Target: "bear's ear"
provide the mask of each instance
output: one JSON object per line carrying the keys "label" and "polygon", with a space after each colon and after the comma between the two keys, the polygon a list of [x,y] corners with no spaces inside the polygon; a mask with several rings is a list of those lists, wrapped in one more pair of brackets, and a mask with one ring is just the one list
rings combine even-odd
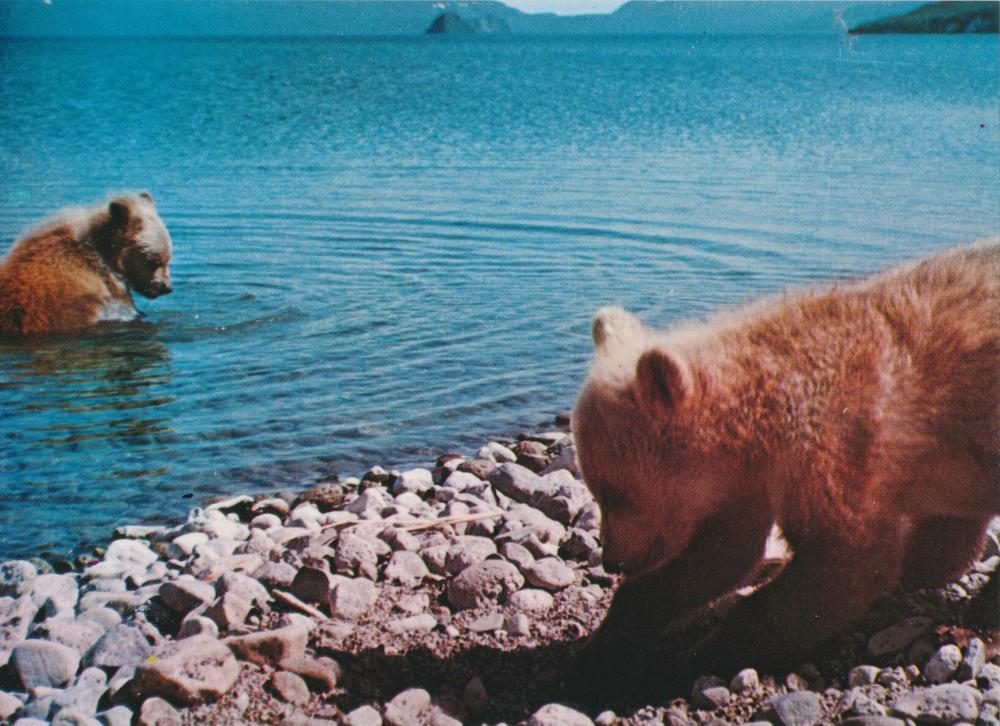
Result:
{"label": "bear's ear", "polygon": [[129,220],[131,210],[129,203],[125,200],[117,199],[109,202],[108,208],[111,222],[114,227],[125,227]]}
{"label": "bear's ear", "polygon": [[642,324],[632,315],[620,307],[609,306],[598,311],[592,323],[592,336],[596,350],[599,354],[603,354],[629,343],[633,344],[641,337],[643,330]]}
{"label": "bear's ear", "polygon": [[138,196],[147,201],[153,204],[154,200],[153,195],[147,191],[139,192]]}
{"label": "bear's ear", "polygon": [[656,349],[651,349],[642,354],[637,363],[635,385],[637,397],[641,406],[651,418],[657,419],[670,415],[678,409],[692,393],[691,374],[683,360]]}

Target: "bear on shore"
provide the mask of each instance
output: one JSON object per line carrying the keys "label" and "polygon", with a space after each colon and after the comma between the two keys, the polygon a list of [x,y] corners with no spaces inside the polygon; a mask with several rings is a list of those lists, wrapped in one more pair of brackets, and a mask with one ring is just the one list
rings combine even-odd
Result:
{"label": "bear on shore", "polygon": [[19,336],[50,332],[66,332],[84,329],[107,317],[136,316],[130,290],[151,299],[171,292],[169,266],[172,250],[170,237],[156,210],[151,195],[144,193],[119,197],[94,207],[64,210],[16,242],[0,265],[0,335]]}
{"label": "bear on shore", "polygon": [[592,325],[596,356],[572,417],[581,473],[601,508],[604,567],[625,574],[604,623],[580,655],[575,685],[583,694],[604,688],[616,669],[635,672],[638,654],[681,618],[747,584],[760,564],[769,532],[778,524],[791,547],[792,557],[781,573],[732,607],[698,667],[797,666],[811,649],[856,621],[882,594],[942,585],[963,574],[983,548],[988,521],[1000,511],[1000,243],[991,240],[907,264],[864,280],[782,296],[666,332],[652,331],[619,307],[601,309]]}

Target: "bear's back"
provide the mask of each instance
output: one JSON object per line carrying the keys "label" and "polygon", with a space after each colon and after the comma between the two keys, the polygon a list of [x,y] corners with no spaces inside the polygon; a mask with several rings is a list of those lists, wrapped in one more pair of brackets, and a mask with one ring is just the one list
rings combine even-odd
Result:
{"label": "bear's back", "polygon": [[29,335],[37,332],[78,330],[93,324],[101,307],[109,297],[108,287],[100,272],[101,266],[96,252],[78,239],[71,226],[62,224],[45,227],[18,241],[0,265],[0,335]]}

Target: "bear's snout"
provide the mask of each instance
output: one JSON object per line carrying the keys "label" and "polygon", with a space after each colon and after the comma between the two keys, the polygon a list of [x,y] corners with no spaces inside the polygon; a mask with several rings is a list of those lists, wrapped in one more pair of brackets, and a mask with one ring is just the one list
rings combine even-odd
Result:
{"label": "bear's snout", "polygon": [[605,571],[610,574],[619,574],[623,572],[625,568],[625,563],[618,558],[606,556],[605,554],[602,558],[602,566]]}

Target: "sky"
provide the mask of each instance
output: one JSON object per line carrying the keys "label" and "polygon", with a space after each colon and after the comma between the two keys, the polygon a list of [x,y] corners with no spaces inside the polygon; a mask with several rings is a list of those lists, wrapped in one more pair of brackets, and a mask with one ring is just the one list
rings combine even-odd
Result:
{"label": "sky", "polygon": [[608,13],[612,12],[623,4],[625,0],[503,0],[506,5],[528,13],[536,13],[549,12],[564,15],[595,13]]}

